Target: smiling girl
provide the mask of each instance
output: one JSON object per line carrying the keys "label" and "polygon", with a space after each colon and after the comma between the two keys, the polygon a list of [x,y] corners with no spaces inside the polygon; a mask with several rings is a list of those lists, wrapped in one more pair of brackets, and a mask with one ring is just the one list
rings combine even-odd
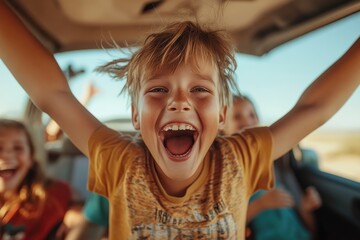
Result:
{"label": "smiling girl", "polygon": [[34,159],[35,149],[29,133],[24,125],[17,121],[12,120],[0,119],[0,210],[1,226],[0,239],[44,239],[49,236],[62,220],[70,200],[70,190],[68,186],[62,182],[46,180],[38,162]]}

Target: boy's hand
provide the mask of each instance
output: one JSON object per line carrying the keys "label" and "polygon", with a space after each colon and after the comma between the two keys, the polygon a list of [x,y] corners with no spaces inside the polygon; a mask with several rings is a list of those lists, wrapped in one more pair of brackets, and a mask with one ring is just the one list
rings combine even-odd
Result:
{"label": "boy's hand", "polygon": [[306,188],[305,193],[301,201],[301,207],[306,211],[313,211],[317,209],[322,206],[322,201],[320,196],[317,190],[313,186],[309,186],[311,187]]}
{"label": "boy's hand", "polygon": [[259,200],[264,209],[281,208],[289,207],[293,207],[295,203],[293,198],[291,194],[284,190],[279,188],[277,189],[271,190],[266,192]]}

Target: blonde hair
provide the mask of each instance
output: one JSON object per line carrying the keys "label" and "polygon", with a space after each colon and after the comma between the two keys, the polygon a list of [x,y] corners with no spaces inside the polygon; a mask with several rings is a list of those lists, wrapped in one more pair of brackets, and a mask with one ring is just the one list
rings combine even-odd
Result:
{"label": "blonde hair", "polygon": [[255,106],[254,101],[250,99],[251,98],[245,95],[235,95],[235,94],[232,96],[233,100],[233,105],[234,105],[236,101],[244,101],[250,103],[254,110],[254,113],[257,120],[260,121],[258,114],[257,109]]}
{"label": "blonde hair", "polygon": [[206,61],[211,63],[217,67],[219,71],[220,87],[219,86],[220,106],[228,105],[232,106],[232,96],[231,92],[239,93],[234,77],[234,73],[237,66],[234,54],[235,53],[229,37],[224,31],[203,29],[197,24],[186,20],[185,22],[175,23],[166,27],[160,32],[151,34],[147,37],[142,47],[137,51],[133,55],[130,59],[123,58],[114,60],[96,69],[99,71],[109,73],[114,78],[119,79],[126,78],[126,82],[121,92],[128,91],[132,102],[136,106],[142,80],[165,69],[169,71],[173,72],[180,66],[189,63],[193,64],[196,71],[200,69],[200,62]]}
{"label": "blonde hair", "polygon": [[18,121],[6,119],[0,119],[0,130],[16,129],[21,131],[25,134],[30,151],[30,156],[33,162],[32,166],[21,183],[17,190],[17,195],[8,202],[5,202],[0,208],[0,216],[3,217],[10,208],[15,205],[19,205],[19,212],[24,216],[30,218],[35,218],[42,212],[46,195],[45,188],[48,183],[42,170],[38,162],[34,158],[35,154],[35,150],[34,145],[29,132],[24,124]]}

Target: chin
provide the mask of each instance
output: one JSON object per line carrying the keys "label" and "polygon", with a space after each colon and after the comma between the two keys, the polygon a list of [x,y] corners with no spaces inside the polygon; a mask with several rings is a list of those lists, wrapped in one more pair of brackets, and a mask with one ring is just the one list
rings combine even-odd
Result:
{"label": "chin", "polygon": [[[193,177],[196,172],[197,172],[196,169],[179,169],[179,167],[174,167],[169,171],[165,172],[165,175],[170,179],[174,181],[185,181]],[[174,170],[175,168],[175,172]]]}

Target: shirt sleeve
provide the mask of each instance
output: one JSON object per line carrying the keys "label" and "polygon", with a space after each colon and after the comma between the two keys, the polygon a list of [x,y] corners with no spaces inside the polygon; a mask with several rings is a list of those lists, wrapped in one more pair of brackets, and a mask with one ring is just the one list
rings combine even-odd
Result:
{"label": "shirt sleeve", "polygon": [[111,194],[123,184],[127,170],[132,162],[131,160],[139,154],[143,153],[142,148],[135,142],[134,138],[128,135],[123,135],[105,126],[102,126],[92,134],[89,140],[89,157],[90,161],[89,165],[88,188],[90,190],[98,193],[109,198]]}
{"label": "shirt sleeve", "polygon": [[240,133],[232,136],[233,142],[237,145],[235,148],[236,153],[240,162],[244,168],[244,175],[248,191],[247,193],[249,197],[253,193],[259,189],[271,189],[274,184],[274,177],[273,162],[271,158],[272,152],[272,145],[273,141],[272,138],[271,133],[268,127],[258,127],[256,128],[247,129]]}

